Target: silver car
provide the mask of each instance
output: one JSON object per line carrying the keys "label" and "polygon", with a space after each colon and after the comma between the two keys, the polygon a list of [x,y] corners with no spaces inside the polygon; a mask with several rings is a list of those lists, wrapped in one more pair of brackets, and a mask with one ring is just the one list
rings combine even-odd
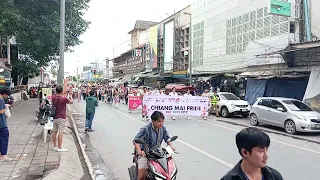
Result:
{"label": "silver car", "polygon": [[250,123],[255,126],[259,125],[259,123],[262,123],[275,126],[284,128],[287,133],[292,134],[296,134],[296,132],[320,132],[320,114],[304,103],[298,100],[290,98],[272,97],[263,97],[257,99],[252,108],[250,112]]}

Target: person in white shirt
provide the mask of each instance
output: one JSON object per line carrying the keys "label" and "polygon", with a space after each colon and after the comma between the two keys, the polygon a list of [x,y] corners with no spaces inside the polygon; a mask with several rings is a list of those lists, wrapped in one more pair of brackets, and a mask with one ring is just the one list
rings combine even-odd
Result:
{"label": "person in white shirt", "polygon": [[[143,87],[143,91],[141,93],[140,91],[140,95],[143,103],[143,101],[143,97],[149,95],[149,92],[148,92],[146,87]],[[142,117],[143,121],[145,118],[148,122],[149,118],[147,115],[145,116],[142,111]],[[142,108],[143,106],[143,105],[142,103]]]}
{"label": "person in white shirt", "polygon": [[[191,95],[190,90],[186,90],[188,91],[184,94],[184,97],[188,97],[192,96],[192,93]],[[187,116],[187,120],[191,119],[189,118],[191,117]]]}
{"label": "person in white shirt", "polygon": [[[170,96],[178,97],[179,96],[177,92],[175,91],[175,87],[173,87],[172,90],[173,91],[169,93],[169,97]],[[175,120],[175,117],[174,116],[170,117],[174,120]]]}
{"label": "person in white shirt", "polygon": [[[209,95],[207,88],[201,96],[203,97],[207,97],[208,99],[208,111],[210,108],[211,104],[211,100],[210,93]],[[207,119],[205,115],[203,118],[205,121]]]}

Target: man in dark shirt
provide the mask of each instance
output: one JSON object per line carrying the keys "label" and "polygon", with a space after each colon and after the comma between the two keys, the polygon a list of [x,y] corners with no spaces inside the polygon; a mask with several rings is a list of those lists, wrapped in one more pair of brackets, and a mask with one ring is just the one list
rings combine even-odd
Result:
{"label": "man in dark shirt", "polygon": [[[163,127],[164,121],[164,116],[162,112],[156,111],[151,115],[151,118],[152,122],[141,128],[137,135],[136,134],[135,139],[140,138],[144,139],[151,149],[160,147],[162,142],[164,141],[171,147],[174,152],[176,150],[175,149],[170,141],[170,137],[165,127],[164,125]],[[138,154],[139,155],[138,160],[138,180],[143,180],[146,178],[148,166],[147,164],[147,160],[145,152],[148,148],[140,144],[135,143],[135,147]]]}
{"label": "man in dark shirt", "polygon": [[239,152],[242,157],[242,161],[241,159],[236,166],[223,177],[222,176],[221,180],[283,180],[281,174],[276,170],[266,165],[267,164],[268,154],[267,154],[270,143],[270,139],[268,135],[260,129],[251,127],[241,130],[236,136],[236,142]]}
{"label": "man in dark shirt", "polygon": [[96,106],[98,106],[98,101],[96,97],[94,97],[94,92],[92,91],[89,92],[90,96],[86,98],[86,124],[85,122],[86,127],[85,131],[88,132],[93,132],[94,130],[92,128],[92,123],[95,113]]}
{"label": "man in dark shirt", "polygon": [[9,161],[11,160],[5,155],[7,155],[9,139],[9,132],[6,119],[5,112],[10,106],[6,106],[5,103],[4,99],[5,99],[12,94],[11,93],[9,89],[4,87],[0,89],[0,160]]}
{"label": "man in dark shirt", "polygon": [[[68,151],[68,149],[62,148],[63,134],[65,130],[66,124],[66,108],[67,104],[71,104],[73,103],[72,94],[71,95],[70,93],[68,98],[63,95],[63,87],[61,86],[57,86],[56,89],[56,93],[52,98],[52,104],[55,108],[56,106],[56,113],[54,119],[53,125],[52,136],[54,146],[54,150],[61,152]],[[57,140],[57,136],[59,130],[58,141],[58,147],[56,142]]]}

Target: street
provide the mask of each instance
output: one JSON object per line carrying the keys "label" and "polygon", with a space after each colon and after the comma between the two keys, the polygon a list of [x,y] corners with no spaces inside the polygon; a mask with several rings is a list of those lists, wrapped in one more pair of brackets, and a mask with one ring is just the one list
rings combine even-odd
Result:
{"label": "street", "polygon": [[[178,118],[174,121],[169,118],[165,120],[165,124],[170,134],[179,136],[179,138],[174,144],[178,153],[175,158],[178,169],[178,179],[190,180],[199,179],[219,179],[240,160],[240,156],[236,147],[235,140],[235,136],[243,127],[210,119],[205,121],[200,118],[191,118],[189,121],[184,118]],[[140,111],[128,113],[126,105],[120,104],[118,109],[101,102],[97,108],[93,124],[94,132],[88,134],[92,147],[99,153],[95,156],[100,156],[108,168],[112,170],[116,179],[125,180],[129,179],[127,167],[131,166],[133,149],[132,140],[141,127],[148,122],[142,120]],[[278,170],[282,174],[284,179],[297,180],[312,180],[318,177],[318,171],[320,168],[320,145],[306,141],[272,133],[268,133],[272,140],[269,153],[268,165]],[[85,108],[85,101],[75,101],[73,107],[84,120]]]}

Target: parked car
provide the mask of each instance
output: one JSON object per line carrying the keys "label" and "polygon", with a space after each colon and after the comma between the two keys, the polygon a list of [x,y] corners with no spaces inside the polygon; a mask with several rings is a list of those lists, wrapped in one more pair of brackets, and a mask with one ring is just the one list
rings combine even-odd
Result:
{"label": "parked car", "polygon": [[249,103],[246,101],[242,100],[232,93],[226,92],[218,92],[217,94],[219,97],[218,106],[220,113],[222,117],[229,117],[235,115],[242,115],[243,117],[247,117],[249,116],[250,108],[251,108]]}
{"label": "parked car", "polygon": [[262,123],[283,128],[284,128],[287,133],[291,134],[295,134],[298,132],[320,132],[320,114],[314,110],[306,104],[298,100],[290,98],[274,97],[263,97],[257,99],[252,108],[250,112],[250,123],[255,126],[259,125],[259,123]]}

